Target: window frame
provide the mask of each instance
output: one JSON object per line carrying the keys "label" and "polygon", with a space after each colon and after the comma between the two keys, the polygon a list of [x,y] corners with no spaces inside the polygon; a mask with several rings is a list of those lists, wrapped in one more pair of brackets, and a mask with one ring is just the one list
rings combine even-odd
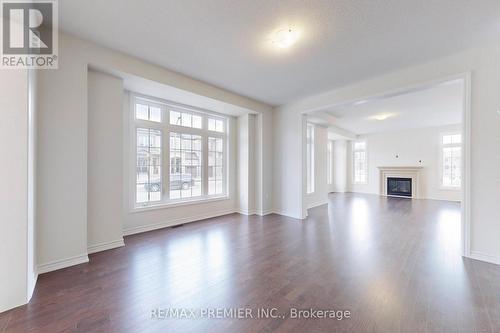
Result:
{"label": "window frame", "polygon": [[[131,212],[143,211],[199,203],[230,199],[229,186],[229,171],[230,131],[230,116],[220,114],[199,108],[135,93],[129,91],[129,139],[127,148],[129,152],[129,171],[127,175],[129,179],[129,208]],[[202,139],[201,174],[201,196],[186,198],[170,199],[170,133],[200,135]],[[137,160],[137,128],[160,130],[161,134],[161,201],[142,203],[137,203],[137,172],[136,168]],[[208,137],[215,137],[223,139],[223,161],[222,165],[223,179],[223,193],[208,195]],[[189,113],[202,116],[202,129],[170,124],[170,110]],[[137,101],[161,107],[161,122],[140,119],[136,118],[136,107]],[[209,131],[207,126],[208,118],[215,118],[223,121],[224,132]]]}
{"label": "window frame", "polygon": [[[352,170],[352,183],[356,185],[364,185],[368,184],[368,179],[369,171],[368,173],[369,168],[368,163],[368,145],[366,140],[354,140],[356,141],[352,141],[352,146],[351,148],[352,152],[351,156]],[[365,154],[365,163],[366,167],[365,172],[365,181],[358,181],[356,180],[355,159],[355,153],[358,152],[364,152]],[[356,144],[357,143],[364,143],[364,149],[357,149],[355,148]]]}
{"label": "window frame", "polygon": [[[442,190],[457,191],[461,191],[463,183],[463,170],[464,162],[463,158],[464,148],[463,150],[464,145],[463,141],[464,139],[463,135],[461,131],[457,130],[458,131],[451,131],[441,132],[439,136],[439,188]],[[454,148],[459,146],[461,155],[460,156],[460,185],[456,186],[452,185],[444,185],[444,148]],[[451,136],[453,135],[461,135],[460,143],[453,143],[445,144],[443,140],[445,136]]]}

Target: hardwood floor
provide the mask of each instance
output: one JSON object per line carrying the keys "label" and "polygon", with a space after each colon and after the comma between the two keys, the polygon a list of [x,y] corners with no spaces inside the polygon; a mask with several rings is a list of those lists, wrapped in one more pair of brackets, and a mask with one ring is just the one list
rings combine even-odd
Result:
{"label": "hardwood floor", "polygon": [[[308,218],[302,221],[275,215],[250,217],[234,214],[177,227],[126,237],[124,247],[91,255],[89,263],[41,275],[31,303],[0,315],[0,331],[13,332],[281,332],[500,332],[500,266],[462,258],[460,254],[460,204],[441,201],[400,199],[358,194],[330,194],[328,204],[311,210]],[[277,308],[280,313],[288,314],[289,308],[350,310],[349,319],[294,319],[290,318],[242,319],[151,319],[153,309],[179,308],[200,309],[223,308]]]}

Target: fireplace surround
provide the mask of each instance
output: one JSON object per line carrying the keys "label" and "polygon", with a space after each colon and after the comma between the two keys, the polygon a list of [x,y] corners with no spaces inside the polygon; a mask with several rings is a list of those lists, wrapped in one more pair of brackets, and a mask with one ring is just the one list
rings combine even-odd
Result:
{"label": "fireplace surround", "polygon": [[[420,173],[423,168],[422,166],[379,166],[380,180],[379,179],[380,188],[380,194],[384,196],[401,196],[409,198],[419,198],[421,185],[420,182]],[[410,180],[412,186],[408,189],[407,187],[409,185],[406,183],[400,184],[399,190],[402,190],[403,194],[392,194],[388,190],[388,180],[389,178],[403,179]]]}

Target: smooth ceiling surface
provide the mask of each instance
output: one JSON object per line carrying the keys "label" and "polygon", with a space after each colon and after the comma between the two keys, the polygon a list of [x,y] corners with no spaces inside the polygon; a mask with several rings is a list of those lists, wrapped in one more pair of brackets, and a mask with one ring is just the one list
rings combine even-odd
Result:
{"label": "smooth ceiling surface", "polygon": [[[337,126],[356,134],[366,134],[379,132],[452,125],[461,123],[463,111],[463,94],[464,88],[462,80],[455,80],[431,88],[399,95],[398,96],[371,101],[358,105],[351,105],[343,106],[327,111],[331,115],[335,117]],[[374,118],[382,115],[389,116],[384,120],[378,120]]]}
{"label": "smooth ceiling surface", "polygon": [[[365,0],[210,0],[147,0],[96,0],[74,1],[59,1],[61,31],[83,38],[240,94],[274,105],[284,104],[300,98],[449,54],[499,37],[500,29],[500,0],[387,0],[383,1]],[[289,27],[298,30],[301,36],[297,44],[286,50],[274,48],[268,36],[275,30]]]}

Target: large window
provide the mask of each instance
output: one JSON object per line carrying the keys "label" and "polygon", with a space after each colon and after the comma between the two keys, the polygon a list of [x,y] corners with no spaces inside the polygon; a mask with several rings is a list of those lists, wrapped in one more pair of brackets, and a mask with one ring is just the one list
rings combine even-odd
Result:
{"label": "large window", "polygon": [[330,185],[332,184],[333,172],[332,162],[333,156],[332,151],[333,153],[333,142],[329,140],[327,144],[327,184]]}
{"label": "large window", "polygon": [[314,141],[315,129],[313,124],[307,123],[306,144],[306,169],[307,177],[306,175],[307,191],[308,194],[315,192],[315,182],[314,175],[315,161],[315,157],[314,153],[315,147]]}
{"label": "large window", "polygon": [[133,121],[132,125],[134,142],[133,159],[135,164],[134,207],[142,207],[218,197],[223,197],[227,195],[227,138],[228,118],[218,115],[183,106],[178,106],[172,103],[160,102],[151,99],[134,96],[132,100]]}
{"label": "large window", "polygon": [[366,184],[368,180],[368,174],[367,155],[366,142],[357,141],[353,143],[353,183],[358,184]]}
{"label": "large window", "polygon": [[462,146],[461,134],[457,133],[453,133],[449,134],[445,134],[441,136],[442,154],[442,186],[446,187],[457,188],[461,187],[461,166]]}

